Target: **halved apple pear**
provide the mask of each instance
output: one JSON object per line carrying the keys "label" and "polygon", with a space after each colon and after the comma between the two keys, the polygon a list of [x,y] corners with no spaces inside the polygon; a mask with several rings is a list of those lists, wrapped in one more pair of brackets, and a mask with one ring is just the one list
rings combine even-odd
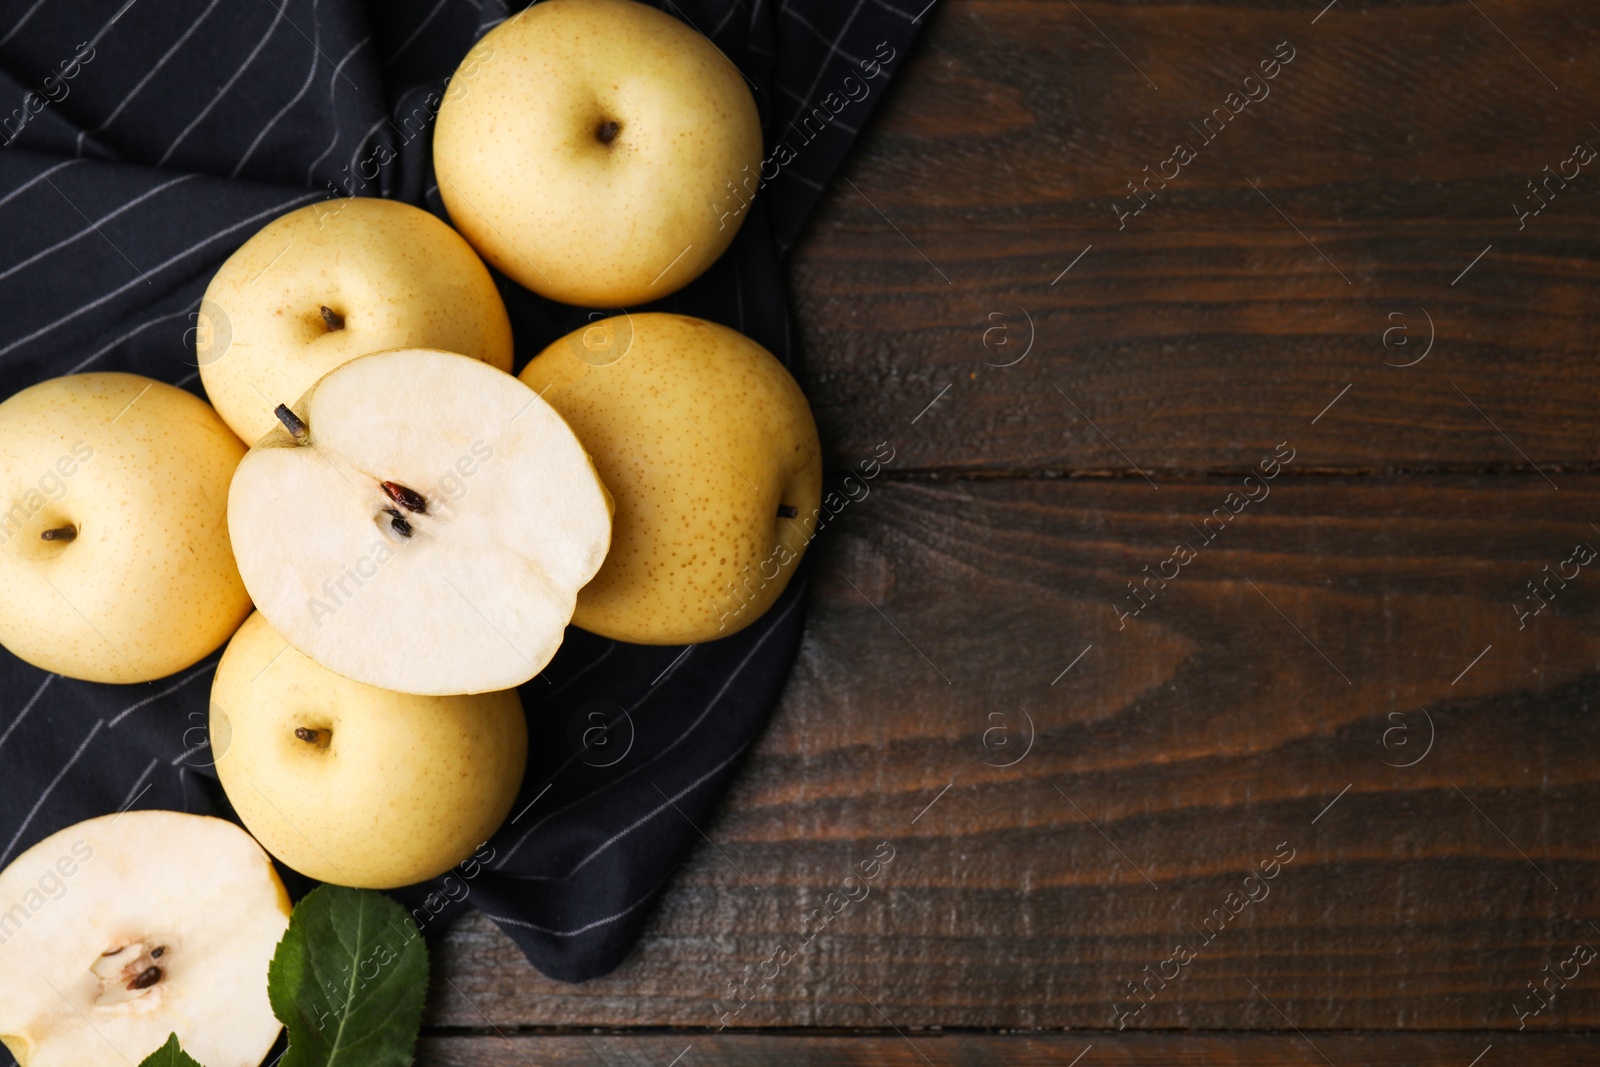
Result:
{"label": "halved apple pear", "polygon": [[344,677],[401,693],[447,695],[507,690],[536,676],[559,648],[581,587],[598,571],[610,543],[612,502],[588,455],[565,421],[530,388],[503,371],[456,354],[414,348],[359,357],[325,375],[298,402],[278,406],[281,426],[261,439],[242,460],[229,491],[228,528],[245,587],[270,626],[305,655]]}
{"label": "halved apple pear", "polygon": [[62,830],[31,848],[0,873],[0,1038],[23,1067],[122,1067],[140,1062],[176,1032],[185,1050],[207,1067],[258,1067],[282,1028],[269,1006],[267,968],[289,921],[290,901],[267,855],[245,831],[225,820],[167,811],[133,811],[93,819]]}

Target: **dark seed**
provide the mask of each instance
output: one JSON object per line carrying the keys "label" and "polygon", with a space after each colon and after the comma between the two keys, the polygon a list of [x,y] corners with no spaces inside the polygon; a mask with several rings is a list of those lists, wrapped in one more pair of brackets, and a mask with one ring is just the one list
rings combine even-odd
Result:
{"label": "dark seed", "polygon": [[381,485],[386,494],[394,501],[413,513],[427,514],[427,502],[423,496],[410,488],[392,481],[383,481]]}
{"label": "dark seed", "polygon": [[609,144],[614,140],[621,127],[617,122],[608,120],[600,125],[596,131],[596,136],[602,143]]}
{"label": "dark seed", "polygon": [[148,968],[128,982],[127,988],[131,990],[142,990],[150,988],[159,982],[164,977],[161,967],[153,966]]}
{"label": "dark seed", "polygon": [[798,513],[797,508],[791,505],[781,504],[778,508],[777,512],[780,517],[791,519],[797,517]]}
{"label": "dark seed", "polygon": [[344,317],[324,304],[320,309],[321,316],[329,332],[343,329],[345,324]]}
{"label": "dark seed", "polygon": [[48,529],[41,533],[41,539],[47,541],[56,541],[69,542],[75,539],[77,532],[75,527],[69,524],[58,528]]}
{"label": "dark seed", "polygon": [[410,538],[413,534],[413,529],[409,522],[396,510],[392,508],[388,508],[383,511],[391,517],[390,524],[395,533],[404,538]]}
{"label": "dark seed", "polygon": [[[314,743],[318,741],[320,733],[316,730],[304,727],[298,727],[295,731],[295,736],[301,740],[310,743]],[[159,953],[151,953],[154,958]]]}

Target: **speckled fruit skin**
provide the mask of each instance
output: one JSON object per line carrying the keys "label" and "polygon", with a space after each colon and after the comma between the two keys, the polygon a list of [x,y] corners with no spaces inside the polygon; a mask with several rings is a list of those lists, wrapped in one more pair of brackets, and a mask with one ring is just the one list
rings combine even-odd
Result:
{"label": "speckled fruit skin", "polygon": [[[758,186],[762,149],[759,116],[747,83],[736,67],[697,31],[671,15],[632,0],[544,0],[500,24],[471,50],[453,77],[438,116],[433,156],[441,194],[456,227],[488,261],[524,286],[559,301],[588,307],[620,307],[663,298],[701,274],[727,248],[747,212],[737,209]],[[600,130],[615,122],[615,137],[602,141]]]}
{"label": "speckled fruit skin", "polygon": [[[579,591],[574,624],[612,639],[645,644],[683,644],[725,637],[752,623],[778,599],[816,531],[822,484],[821,452],[814,420],[799,385],[775,357],[739,332],[693,317],[652,313],[616,317],[558,340],[530,362],[520,377],[564,417],[588,452],[615,502],[610,552],[597,576]],[[780,505],[794,508],[794,518],[778,515]],[[597,354],[596,339],[604,336],[607,348]]]}
{"label": "speckled fruit skin", "polygon": [[[297,871],[324,882],[382,890],[412,884],[442,874],[473,853],[504,821],[521,785],[527,754],[526,720],[516,690],[467,696],[430,697],[400,694],[352,681],[323,668],[288,645],[259,614],[252,614],[231,641],[220,662],[212,689],[211,738],[219,780],[243,823],[271,854]],[[296,735],[299,728],[318,731],[311,741]]]}
{"label": "speckled fruit skin", "polygon": [[[233,560],[226,520],[229,483],[246,448],[207,404],[181,389],[130,373],[91,373],[52,379],[24,390],[0,404],[0,645],[40,668],[75,678],[110,683],[147,682],[184,669],[222,645],[250,612],[250,602]],[[71,524],[78,533],[72,541],[44,541],[41,533]]]}
{"label": "speckled fruit skin", "polygon": [[[278,426],[272,411],[278,403],[293,404],[324,374],[360,355],[397,348],[433,348],[470,356],[510,373],[513,358],[512,327],[491,275],[466,241],[432,214],[404,203],[374,198],[353,198],[310,205],[277,218],[254,235],[225,262],[209,284],[197,322],[196,346],[203,387],[219,415],[249,445]],[[325,305],[343,317],[343,328],[330,330],[319,309]]]}

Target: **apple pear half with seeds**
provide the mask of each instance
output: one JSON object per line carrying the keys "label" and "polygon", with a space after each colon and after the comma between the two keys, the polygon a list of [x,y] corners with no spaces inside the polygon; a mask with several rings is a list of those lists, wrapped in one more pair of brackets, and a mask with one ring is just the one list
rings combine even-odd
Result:
{"label": "apple pear half with seeds", "polygon": [[585,449],[560,415],[519,379],[466,356],[411,348],[360,357],[329,372],[293,405],[278,405],[281,427],[264,436],[241,461],[229,491],[228,524],[241,577],[260,613],[293,647],[337,674],[383,689],[426,696],[482,693],[513,688],[538,674],[559,648],[581,587],[600,569],[610,542],[612,501]]}
{"label": "apple pear half with seeds", "polygon": [[26,851],[0,874],[0,1039],[23,1067],[122,1067],[139,1063],[176,1032],[184,1049],[206,1067],[258,1067],[282,1029],[268,1002],[268,966],[289,923],[290,901],[265,851],[238,826],[220,819],[167,811],[132,811],[93,819],[62,830]]}

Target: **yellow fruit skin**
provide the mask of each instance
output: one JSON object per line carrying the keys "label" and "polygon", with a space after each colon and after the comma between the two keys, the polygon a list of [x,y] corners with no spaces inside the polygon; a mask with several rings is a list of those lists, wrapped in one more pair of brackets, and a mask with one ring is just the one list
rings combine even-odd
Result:
{"label": "yellow fruit skin", "polygon": [[[579,592],[574,624],[616,640],[650,644],[683,644],[725,637],[752,623],[774,603],[787,584],[817,529],[822,484],[821,451],[814,420],[798,384],[774,356],[735,330],[687,316],[652,313],[618,317],[583,329],[553,344],[529,363],[520,376],[571,424],[615,500],[611,549],[599,573]],[[795,510],[792,519],[779,515],[780,506]]]}
{"label": "yellow fruit skin", "polygon": [[521,785],[527,754],[526,722],[516,690],[465,696],[416,696],[383,690],[336,675],[293,649],[256,613],[247,620],[222,656],[212,690],[211,739],[219,778],[240,819],[270,853],[290,867],[316,880],[363,888],[386,889],[413,884],[442,874],[473,853],[504,821]]}
{"label": "yellow fruit skin", "polygon": [[[402,202],[371,198],[354,198],[310,205],[272,220],[229,257],[210,282],[199,313],[196,346],[202,384],[220,416],[249,445],[278,426],[273,410],[278,403],[293,405],[323,375],[360,355],[398,348],[431,348],[463,354],[510,373],[513,354],[511,325],[491,274],[464,239],[432,214]],[[333,331],[321,314],[322,305],[339,314],[343,325]]]}
{"label": "yellow fruit skin", "polygon": [[[229,482],[246,448],[207,404],[181,389],[130,373],[90,373],[49,380],[18,393],[0,405],[0,643],[21,658],[45,670],[96,682],[133,683],[158,679],[196,663],[228,639],[251,609],[234,562],[226,521]],[[77,534],[70,540],[44,540],[43,533],[70,526]]]}
{"label": "yellow fruit skin", "polygon": [[434,160],[440,192],[455,226],[490,263],[529,289],[562,302],[589,307],[623,307],[663,298],[696,278],[725,251],[748,213],[742,209],[761,181],[762,137],[757,106],[741,72],[700,33],[679,19],[634,0],[544,0],[498,25],[471,50],[453,76],[435,125]]}

